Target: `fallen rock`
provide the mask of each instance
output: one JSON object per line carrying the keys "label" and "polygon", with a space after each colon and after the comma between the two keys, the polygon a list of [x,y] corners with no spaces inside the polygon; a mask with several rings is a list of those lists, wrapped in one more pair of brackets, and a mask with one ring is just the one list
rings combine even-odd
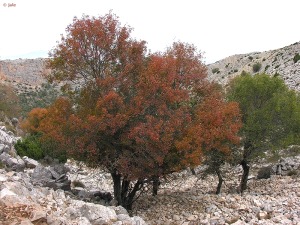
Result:
{"label": "fallen rock", "polygon": [[39,164],[36,160],[29,158],[26,156],[22,157],[23,161],[24,160],[26,168],[28,168],[32,169],[39,165]]}
{"label": "fallen rock", "polygon": [[25,163],[18,155],[16,159],[8,154],[9,153],[3,152],[0,156],[0,161],[4,164],[5,164],[7,168],[12,170],[15,171],[19,172],[24,170],[25,166]]}

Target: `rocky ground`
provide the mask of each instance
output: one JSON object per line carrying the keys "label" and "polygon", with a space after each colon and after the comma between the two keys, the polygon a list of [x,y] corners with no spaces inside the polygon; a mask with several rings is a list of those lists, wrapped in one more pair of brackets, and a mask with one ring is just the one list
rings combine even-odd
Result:
{"label": "rocky ground", "polygon": [[263,179],[259,180],[253,179],[249,181],[249,190],[244,193],[243,196],[237,193],[238,183],[238,176],[229,175],[226,179],[222,194],[216,196],[214,193],[217,183],[216,177],[209,176],[204,180],[191,175],[186,175],[178,178],[162,188],[158,196],[154,197],[150,196],[140,199],[135,206],[135,213],[143,218],[150,224],[179,224],[183,225],[194,224],[300,224],[300,177],[296,175],[292,176],[281,176],[275,175],[268,179]]}
{"label": "rocky ground", "polygon": [[[161,180],[162,184],[158,196],[151,196],[150,187],[148,192],[143,193],[135,203],[132,211],[128,213],[124,208],[113,206],[114,202],[109,195],[112,191],[112,182],[109,174],[99,168],[90,168],[81,163],[69,160],[65,165],[44,165],[25,157],[21,158],[12,153],[13,149],[13,143],[18,139],[2,125],[0,131],[0,159],[2,166],[0,170],[0,224],[21,224],[82,225],[98,224],[125,225],[161,224],[166,225],[231,224],[300,224],[300,155],[296,155],[282,159],[273,163],[262,162],[253,166],[248,189],[242,196],[238,192],[239,182],[242,171],[239,166],[235,167],[225,166],[223,169],[225,182],[222,189],[222,194],[218,195],[214,194],[217,184],[217,177],[210,175],[205,178],[201,177],[202,166],[196,169],[197,175],[192,175],[190,170],[172,174]],[[269,179],[256,179],[257,171],[263,166],[269,166],[272,175]],[[285,155],[288,151],[284,150],[280,155]]]}

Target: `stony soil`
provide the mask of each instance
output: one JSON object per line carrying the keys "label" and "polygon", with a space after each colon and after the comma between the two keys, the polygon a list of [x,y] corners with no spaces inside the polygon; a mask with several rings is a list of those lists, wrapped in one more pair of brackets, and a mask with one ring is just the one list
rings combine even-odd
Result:
{"label": "stony soil", "polygon": [[136,204],[133,213],[138,215],[150,224],[170,224],[174,225],[203,224],[300,224],[300,177],[296,175],[292,176],[279,176],[275,175],[268,179],[257,180],[253,179],[249,181],[249,188],[242,196],[237,193],[238,185],[239,172],[228,174],[223,190],[223,193],[219,195],[214,194],[217,183],[216,177],[210,176],[203,180],[191,175],[188,173],[182,174],[169,184],[162,186],[159,195],[154,197],[150,196],[140,198]]}

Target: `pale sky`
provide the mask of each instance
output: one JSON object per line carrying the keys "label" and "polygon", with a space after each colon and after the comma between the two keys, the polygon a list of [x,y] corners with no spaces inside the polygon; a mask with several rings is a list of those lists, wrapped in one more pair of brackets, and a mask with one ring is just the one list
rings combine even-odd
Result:
{"label": "pale sky", "polygon": [[0,0],[0,60],[9,59],[47,57],[49,52],[60,39],[60,34],[64,33],[66,27],[71,23],[74,16],[80,17],[84,14],[94,16],[101,16],[107,14],[110,10],[118,16],[122,25],[126,24],[134,28],[132,36],[138,39],[147,41],[147,45],[151,52],[163,51],[175,41],[181,41],[191,43],[204,53],[204,61],[209,64],[231,55],[270,50],[283,47],[300,41],[300,0],[176,0],[72,0]]}

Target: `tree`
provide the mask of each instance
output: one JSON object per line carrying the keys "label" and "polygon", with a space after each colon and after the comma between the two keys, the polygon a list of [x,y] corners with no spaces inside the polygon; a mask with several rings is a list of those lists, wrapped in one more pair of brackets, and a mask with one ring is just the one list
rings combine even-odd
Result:
{"label": "tree", "polygon": [[192,167],[199,164],[203,161],[208,167],[207,172],[217,174],[219,181],[216,194],[220,193],[223,180],[220,168],[224,163],[232,158],[233,150],[234,150],[233,146],[239,144],[240,138],[237,133],[241,127],[241,121],[239,107],[236,102],[227,103],[223,98],[223,94],[219,90],[213,89],[210,92],[210,96],[207,96],[203,102],[195,107],[193,122],[188,127],[185,135],[181,141],[177,143],[178,148],[190,153],[184,157],[189,160],[188,164]]}
{"label": "tree", "polygon": [[241,109],[243,126],[240,132],[243,142],[243,157],[240,163],[243,168],[243,174],[241,182],[241,192],[246,191],[249,171],[250,169],[249,162],[260,155],[265,150],[277,148],[294,143],[299,143],[300,127],[300,116],[299,118],[300,109],[299,94],[294,91],[289,89],[279,77],[272,77],[265,74],[259,74],[252,76],[249,74],[244,74],[246,75],[235,78],[230,85],[227,96],[229,100],[238,102]]}
{"label": "tree", "polygon": [[[131,28],[120,25],[116,16],[110,13],[102,17],[97,18],[85,16],[81,19],[75,18],[73,22],[66,30],[67,34],[51,53],[51,58],[48,65],[52,72],[48,77],[48,81],[62,81],[68,84],[72,83],[81,84],[77,92],[72,91],[73,86],[68,85],[69,98],[60,98],[54,104],[47,108],[45,114],[29,117],[25,127],[42,133],[42,139],[53,141],[69,156],[106,168],[112,176],[114,187],[114,197],[118,204],[130,210],[133,203],[146,183],[153,181],[157,188],[159,177],[186,167],[191,164],[199,163],[202,143],[185,150],[179,146],[184,136],[188,136],[194,122],[200,122],[195,114],[212,108],[199,107],[207,100],[205,104],[209,104],[208,98],[213,99],[220,96],[215,95],[214,86],[206,80],[206,69],[201,60],[202,56],[193,45],[179,42],[174,44],[164,52],[146,55],[145,41],[137,41],[129,37]],[[215,143],[219,148],[223,149],[222,143]],[[207,120],[215,118],[209,116]]]}

